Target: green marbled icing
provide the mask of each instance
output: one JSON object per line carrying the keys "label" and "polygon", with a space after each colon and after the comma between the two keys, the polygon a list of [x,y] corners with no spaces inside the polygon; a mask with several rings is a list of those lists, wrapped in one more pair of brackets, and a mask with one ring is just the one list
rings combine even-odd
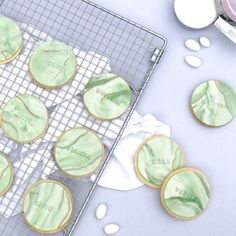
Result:
{"label": "green marbled icing", "polygon": [[13,174],[12,169],[9,162],[4,154],[0,153],[0,196],[2,196],[8,189],[11,185],[13,178]]}
{"label": "green marbled icing", "polygon": [[198,120],[207,125],[216,127],[224,125],[231,121],[235,117],[236,113],[236,95],[232,88],[223,82],[214,80],[209,81],[204,83],[197,87],[193,93],[191,101],[192,109],[194,114]]}
{"label": "green marbled icing", "polygon": [[73,200],[71,194],[67,188],[58,182],[50,180],[42,180],[33,185],[26,193],[24,199],[23,206],[23,210],[24,216],[28,224],[38,231],[46,233],[54,233],[59,231],[66,227],[70,219],[73,212]]}
{"label": "green marbled icing", "polygon": [[0,16],[0,64],[10,61],[16,57],[14,56],[18,53],[21,48],[22,44],[22,35],[20,30],[16,23],[12,20],[4,16]]}
{"label": "green marbled icing", "polygon": [[42,134],[46,131],[48,123],[48,113],[47,109],[43,103],[37,98],[33,96],[29,95],[19,95],[12,98],[4,107],[2,111],[2,117],[1,126],[3,129],[5,135],[17,142],[22,143],[29,143],[41,137]]}
{"label": "green marbled icing", "polygon": [[178,218],[189,219],[195,218],[204,212],[208,205],[210,198],[210,187],[208,182],[204,175],[203,175],[198,171],[190,170],[187,169],[177,172],[168,180],[164,189],[163,199],[164,203],[168,210],[172,214]]}
{"label": "green marbled icing", "polygon": [[108,73],[106,74],[102,74],[94,76],[90,81],[86,84],[83,97],[85,106],[92,115],[99,119],[105,120],[109,120],[114,119],[118,117],[124,113],[127,109],[130,103],[131,97],[131,91],[129,86],[126,81],[118,76],[113,74]]}
{"label": "green marbled icing", "polygon": [[60,136],[55,146],[55,150],[54,157],[55,155],[55,160],[60,169],[66,173],[72,176],[79,178],[85,177],[90,175],[95,172],[100,165],[103,159],[104,152],[104,148],[102,143],[99,137],[93,132],[87,129],[83,128],[74,128],[67,131]]}
{"label": "green marbled icing", "polygon": [[31,55],[29,67],[30,65],[30,71],[32,75],[34,80],[40,85],[44,87],[51,88],[59,88],[68,83],[74,76],[76,71],[77,65],[77,59],[72,50],[64,43],[57,41],[52,41],[41,44]]}
{"label": "green marbled icing", "polygon": [[152,185],[159,187],[167,176],[174,170],[181,168],[185,166],[185,156],[181,148],[171,139],[166,137],[161,137],[155,136],[148,139],[148,141],[144,143],[139,151],[137,158],[137,166],[140,173],[144,179]]}

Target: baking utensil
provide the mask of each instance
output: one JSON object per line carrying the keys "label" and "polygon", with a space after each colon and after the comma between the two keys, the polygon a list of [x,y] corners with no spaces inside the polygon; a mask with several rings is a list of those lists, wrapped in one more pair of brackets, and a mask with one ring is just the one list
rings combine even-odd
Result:
{"label": "baking utensil", "polygon": [[177,18],[186,26],[195,29],[202,29],[214,24],[216,27],[232,41],[236,44],[236,29],[226,20],[224,16],[228,17],[232,20],[236,21],[235,0],[220,0],[222,1],[216,0],[175,0],[174,4],[174,8]]}

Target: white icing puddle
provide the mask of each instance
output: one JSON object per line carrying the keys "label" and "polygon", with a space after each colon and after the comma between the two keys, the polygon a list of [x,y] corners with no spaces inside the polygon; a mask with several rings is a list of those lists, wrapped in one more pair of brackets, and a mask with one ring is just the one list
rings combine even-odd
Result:
{"label": "white icing puddle", "polygon": [[195,40],[191,39],[187,39],[185,42],[185,46],[189,49],[196,52],[199,51],[200,51],[201,47],[199,43]]}
{"label": "white icing puddle", "polygon": [[104,232],[108,235],[116,234],[120,229],[120,226],[117,224],[109,224],[104,227]]}
{"label": "white icing puddle", "polygon": [[105,203],[101,203],[96,209],[96,218],[100,220],[101,220],[106,216],[107,212],[107,205]]}
{"label": "white icing puddle", "polygon": [[205,47],[206,48],[212,47],[211,46],[211,42],[207,37],[203,36],[201,37],[200,38],[200,42],[201,46]]}
{"label": "white icing puddle", "polygon": [[194,68],[199,68],[201,66],[202,62],[200,58],[195,56],[186,56],[185,58],[185,62],[190,66]]}

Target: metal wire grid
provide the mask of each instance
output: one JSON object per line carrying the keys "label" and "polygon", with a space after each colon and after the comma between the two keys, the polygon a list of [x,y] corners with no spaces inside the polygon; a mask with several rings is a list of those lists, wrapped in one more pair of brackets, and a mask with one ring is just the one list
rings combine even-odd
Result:
{"label": "metal wire grid", "polygon": [[[49,109],[50,117],[49,128],[42,140],[30,145],[18,145],[1,135],[0,140],[0,150],[9,155],[14,165],[18,183],[13,194],[8,195],[0,200],[0,208],[5,210],[0,214],[13,216],[7,219],[0,216],[0,235],[40,235],[25,225],[22,215],[13,213],[21,210],[22,194],[28,186],[38,179],[44,177],[57,179],[67,185],[73,194],[75,205],[74,217],[67,229],[63,231],[63,235],[71,235],[113,151],[117,144],[128,121],[149,79],[155,68],[166,45],[164,38],[122,17],[86,0],[72,1],[43,0],[39,1],[33,0],[0,0],[0,13],[25,24],[20,24],[24,38],[24,48],[20,56],[10,64],[0,67],[0,100],[1,106],[12,97],[19,93],[33,94],[43,100]],[[52,147],[57,137],[65,130],[75,126],[84,126],[92,129],[98,133],[104,142],[112,137],[112,146],[106,146],[106,159],[99,173],[95,183],[78,181],[69,178],[58,172],[53,159]],[[73,49],[78,58],[79,66],[75,80],[68,86],[59,91],[49,91],[38,87],[32,82],[28,74],[28,62],[31,51],[40,43],[53,38],[67,42]],[[92,75],[110,70],[109,65],[112,69],[112,72],[120,75],[128,81],[133,90],[133,95],[131,105],[127,112],[120,118],[110,122],[96,120],[90,116],[84,108],[81,98],[81,94],[85,85]],[[153,52],[157,47],[161,51],[155,61],[150,62]]]}

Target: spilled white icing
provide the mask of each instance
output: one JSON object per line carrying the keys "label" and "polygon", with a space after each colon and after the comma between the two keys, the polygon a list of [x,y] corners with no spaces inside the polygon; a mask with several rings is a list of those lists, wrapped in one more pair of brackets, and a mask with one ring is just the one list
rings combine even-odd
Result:
{"label": "spilled white icing", "polygon": [[205,47],[206,48],[212,47],[211,46],[211,42],[207,37],[203,36],[201,37],[200,38],[200,42],[201,46]]}
{"label": "spilled white icing", "polygon": [[186,64],[187,64],[192,67],[195,68],[199,68],[201,66],[202,62],[202,61],[199,57],[193,56],[186,56],[185,59]]}
{"label": "spilled white icing", "polygon": [[199,43],[195,40],[191,39],[187,39],[185,42],[185,46],[189,49],[193,51],[200,51],[201,47]]}

